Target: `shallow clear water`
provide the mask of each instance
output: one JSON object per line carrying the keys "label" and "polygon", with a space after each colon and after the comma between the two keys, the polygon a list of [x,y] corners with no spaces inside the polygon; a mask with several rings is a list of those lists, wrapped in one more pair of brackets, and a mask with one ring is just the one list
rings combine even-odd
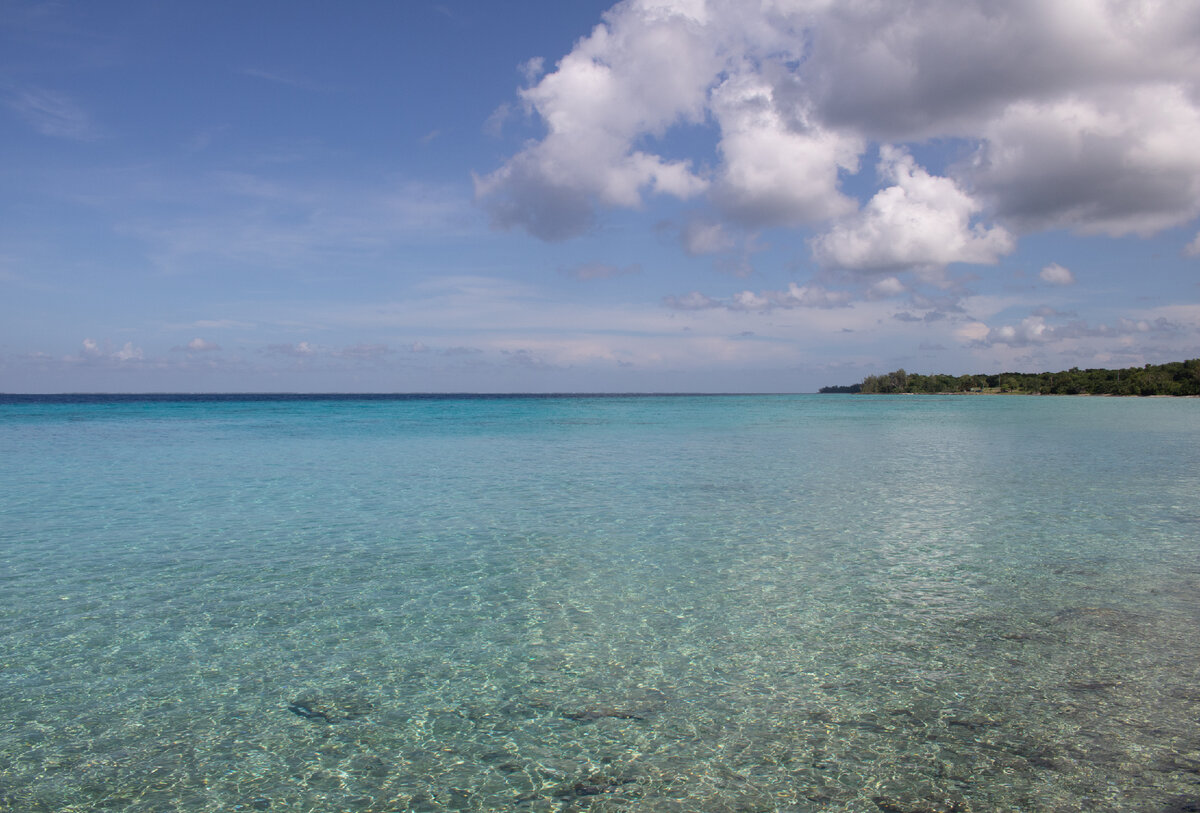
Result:
{"label": "shallow clear water", "polygon": [[960,811],[1189,810],[1200,792],[1200,400],[983,397],[756,396],[353,400],[0,401],[0,811],[129,811]]}

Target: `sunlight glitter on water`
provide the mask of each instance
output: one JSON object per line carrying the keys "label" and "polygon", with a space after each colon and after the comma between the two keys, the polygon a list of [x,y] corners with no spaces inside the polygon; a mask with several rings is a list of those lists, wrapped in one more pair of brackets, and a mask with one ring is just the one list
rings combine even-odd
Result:
{"label": "sunlight glitter on water", "polygon": [[1002,398],[769,397],[101,403],[0,405],[3,604],[0,637],[0,809],[29,811],[624,810],[1170,810],[1200,798],[1200,567],[1195,556],[1200,538],[1200,411],[1195,401]]}

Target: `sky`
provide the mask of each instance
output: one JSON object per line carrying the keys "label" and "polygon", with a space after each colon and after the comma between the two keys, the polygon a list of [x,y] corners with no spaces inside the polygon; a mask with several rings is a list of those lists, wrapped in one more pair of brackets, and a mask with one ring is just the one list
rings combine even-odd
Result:
{"label": "sky", "polygon": [[0,392],[806,392],[892,370],[956,374],[1130,366],[1200,357],[1200,4],[1189,0],[652,0],[391,1],[162,0],[0,0]]}

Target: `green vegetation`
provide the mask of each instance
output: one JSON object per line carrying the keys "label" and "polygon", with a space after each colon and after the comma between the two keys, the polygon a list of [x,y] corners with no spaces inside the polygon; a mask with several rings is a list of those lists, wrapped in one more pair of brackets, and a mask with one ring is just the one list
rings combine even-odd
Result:
{"label": "green vegetation", "polygon": [[822,393],[845,392],[860,392],[866,394],[911,393],[917,394],[979,392],[987,393],[1148,396],[1155,395],[1200,395],[1200,358],[1184,361],[1114,370],[1072,368],[1066,371],[1056,372],[953,376],[941,374],[929,375],[909,374],[902,369],[882,375],[867,376],[860,385],[820,388]]}

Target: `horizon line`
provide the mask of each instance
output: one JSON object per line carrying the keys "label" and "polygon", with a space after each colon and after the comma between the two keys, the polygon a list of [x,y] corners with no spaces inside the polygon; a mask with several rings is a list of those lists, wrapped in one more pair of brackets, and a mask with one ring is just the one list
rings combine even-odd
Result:
{"label": "horizon line", "polygon": [[414,391],[409,392],[321,391],[154,391],[136,392],[87,391],[40,392],[0,392],[0,398],[111,397],[138,398],[163,397],[181,398],[198,397],[302,397],[325,398],[349,397],[370,398],[437,398],[460,397],[500,398],[541,397],[649,397],[805,395],[830,394],[813,391],[544,391]]}

